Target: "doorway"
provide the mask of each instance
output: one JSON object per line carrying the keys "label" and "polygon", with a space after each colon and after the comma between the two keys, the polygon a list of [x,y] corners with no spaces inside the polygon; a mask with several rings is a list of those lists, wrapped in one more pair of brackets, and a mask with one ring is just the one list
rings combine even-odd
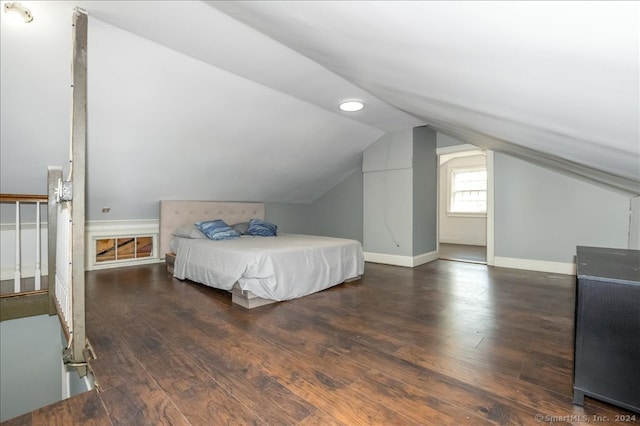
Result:
{"label": "doorway", "polygon": [[488,229],[489,193],[489,169],[487,163],[487,153],[473,146],[465,145],[452,147],[444,152],[438,152],[438,251],[439,259],[474,263],[487,264]]}

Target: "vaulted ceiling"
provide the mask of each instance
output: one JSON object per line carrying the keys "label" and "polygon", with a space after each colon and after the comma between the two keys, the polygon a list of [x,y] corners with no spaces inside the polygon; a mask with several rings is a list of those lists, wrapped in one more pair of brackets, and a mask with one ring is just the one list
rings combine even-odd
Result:
{"label": "vaulted ceiling", "polygon": [[[361,152],[385,132],[428,124],[441,132],[481,147],[496,149],[545,165],[583,176],[632,193],[640,193],[639,6],[636,2],[273,2],[130,1],[24,2],[36,16],[32,24],[10,28],[2,16],[1,192],[41,192],[47,165],[66,163],[69,133],[69,79],[71,10],[76,4],[89,12],[89,71],[88,214],[90,219],[149,218],[157,216],[157,200],[164,198],[310,202],[360,167]],[[342,113],[336,106],[344,98],[361,98],[367,106],[360,113]],[[99,212],[102,206],[112,207],[112,217],[103,217]]]}
{"label": "vaulted ceiling", "polygon": [[288,46],[398,108],[408,112],[439,130],[480,146],[505,151],[540,163],[562,168],[637,192],[640,187],[640,57],[640,5],[636,2],[428,2],[213,2],[209,4]]}

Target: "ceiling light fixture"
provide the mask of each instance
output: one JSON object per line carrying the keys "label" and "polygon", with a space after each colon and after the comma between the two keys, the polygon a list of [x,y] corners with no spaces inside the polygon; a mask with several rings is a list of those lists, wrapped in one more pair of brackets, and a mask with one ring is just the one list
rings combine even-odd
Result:
{"label": "ceiling light fixture", "polygon": [[8,2],[4,4],[4,9],[5,13],[15,12],[13,15],[17,15],[21,16],[25,23],[29,23],[29,22],[33,21],[33,16],[30,10],[20,3],[18,2]]}
{"label": "ceiling light fixture", "polygon": [[360,111],[364,108],[364,104],[362,101],[358,100],[351,99],[349,100],[340,101],[339,108],[341,111],[350,112],[355,112]]}

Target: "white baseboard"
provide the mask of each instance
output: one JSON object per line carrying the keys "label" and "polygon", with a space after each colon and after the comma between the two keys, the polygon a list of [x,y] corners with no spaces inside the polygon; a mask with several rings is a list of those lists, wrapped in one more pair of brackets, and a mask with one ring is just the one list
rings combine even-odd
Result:
{"label": "white baseboard", "polygon": [[494,266],[501,267],[526,270],[544,272],[572,275],[576,275],[576,267],[575,263],[567,263],[559,262],[524,259],[503,257],[495,256]]}
{"label": "white baseboard", "polygon": [[85,269],[88,271],[93,270],[99,270],[115,268],[120,268],[130,266],[135,266],[147,264],[160,263],[164,263],[164,260],[152,257],[150,258],[141,258],[129,260],[124,260],[111,262],[95,263],[95,262]]}
{"label": "white baseboard", "polygon": [[438,257],[437,251],[433,251],[415,256],[407,256],[387,254],[380,253],[364,252],[364,257],[365,261],[369,262],[408,267],[414,267],[436,260]]}
{"label": "white baseboard", "polygon": [[431,251],[433,252],[424,253],[413,257],[413,267],[419,266],[436,260],[438,259],[438,252],[436,251]]}

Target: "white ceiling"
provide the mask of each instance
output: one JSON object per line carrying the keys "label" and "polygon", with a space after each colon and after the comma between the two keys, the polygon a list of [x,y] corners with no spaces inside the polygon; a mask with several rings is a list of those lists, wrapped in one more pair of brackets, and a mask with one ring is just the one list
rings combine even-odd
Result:
{"label": "white ceiling", "polygon": [[640,9],[638,2],[452,2],[235,2],[208,3],[297,51],[396,107],[422,119],[442,131],[483,147],[498,149],[540,162],[565,168],[638,192],[640,185],[639,25]]}
{"label": "white ceiling", "polygon": [[[1,192],[41,192],[48,164],[63,164],[68,152],[70,32],[71,10],[76,4],[90,12],[89,74],[88,219],[128,219],[157,217],[157,200],[167,198],[297,202],[310,202],[360,167],[361,152],[385,132],[428,124],[442,132],[477,145],[500,150],[552,167],[563,169],[636,193],[640,185],[639,98],[639,7],[637,2],[264,2],[130,1],[22,2],[34,12],[34,22],[21,28],[7,26],[2,13]],[[365,100],[366,109],[359,113],[341,113],[336,104],[347,97]],[[107,218],[99,212],[105,205],[113,209]]]}

